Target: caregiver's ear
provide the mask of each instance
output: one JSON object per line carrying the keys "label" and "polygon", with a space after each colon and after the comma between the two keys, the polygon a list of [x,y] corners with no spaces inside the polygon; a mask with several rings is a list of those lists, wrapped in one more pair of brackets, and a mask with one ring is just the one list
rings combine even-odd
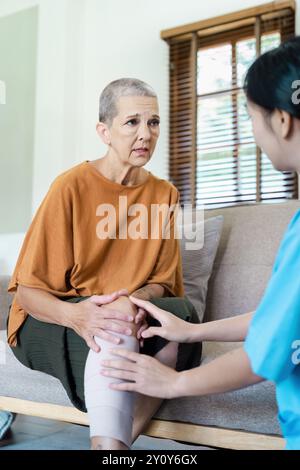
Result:
{"label": "caregiver's ear", "polygon": [[110,145],[111,141],[111,137],[110,132],[108,125],[102,122],[98,122],[96,126],[96,130],[99,136],[106,145]]}
{"label": "caregiver's ear", "polygon": [[287,139],[290,135],[292,131],[293,123],[293,119],[291,115],[287,112],[283,110],[277,109],[273,112],[273,117],[272,121],[273,127],[283,139]]}

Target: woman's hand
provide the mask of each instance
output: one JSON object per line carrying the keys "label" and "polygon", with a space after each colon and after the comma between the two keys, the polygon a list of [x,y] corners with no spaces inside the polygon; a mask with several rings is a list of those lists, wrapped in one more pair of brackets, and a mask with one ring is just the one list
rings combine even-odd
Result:
{"label": "woman's hand", "polygon": [[111,308],[126,312],[130,312],[134,318],[134,323],[130,327],[132,331],[132,335],[134,335],[138,340],[141,347],[143,346],[144,340],[141,335],[144,330],[147,329],[148,325],[146,318],[146,312],[141,308],[134,305],[128,297],[120,297],[106,307]]}
{"label": "woman's hand", "polygon": [[119,299],[126,299],[127,304],[133,305],[128,299],[126,290],[121,290],[108,295],[94,295],[84,301],[69,305],[71,309],[69,317],[69,326],[86,341],[87,345],[95,352],[99,352],[101,350],[94,339],[94,335],[117,345],[121,340],[116,336],[109,332],[115,332],[120,334],[131,335],[135,325],[127,322],[133,322],[134,316],[129,309],[121,308],[121,304],[125,305],[125,301]]}
{"label": "woman's hand", "polygon": [[133,391],[138,392],[144,395],[162,398],[173,398],[177,396],[177,384],[179,380],[180,374],[171,368],[167,367],[157,360],[149,356],[121,349],[109,351],[116,356],[120,356],[120,359],[104,360],[99,362],[103,368],[99,373],[105,376],[119,379],[125,381],[120,383],[111,383],[110,388],[115,390],[124,391]]}
{"label": "woman's hand", "polygon": [[192,341],[192,329],[194,325],[180,319],[173,314],[154,305],[151,302],[143,300],[130,296],[129,299],[138,307],[144,309],[147,313],[160,322],[161,327],[151,327],[144,330],[141,334],[142,338],[146,339],[155,336],[159,336],[170,341],[181,342],[187,343]]}
{"label": "woman's hand", "polygon": [[144,339],[142,336],[143,331],[144,331],[148,328],[147,315],[146,311],[143,309],[139,307],[138,306],[137,314],[135,318],[135,322],[139,327],[139,328],[137,332],[137,338],[139,341],[140,347],[143,347],[144,345]]}

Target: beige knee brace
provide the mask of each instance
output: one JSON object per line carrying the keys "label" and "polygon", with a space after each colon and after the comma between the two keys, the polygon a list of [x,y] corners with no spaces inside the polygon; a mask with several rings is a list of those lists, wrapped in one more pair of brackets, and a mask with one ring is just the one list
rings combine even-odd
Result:
{"label": "beige knee brace", "polygon": [[84,380],[85,400],[89,418],[90,426],[90,437],[97,436],[113,438],[122,442],[130,448],[132,439],[132,430],[135,395],[133,392],[122,392],[113,390],[108,387],[109,383],[116,382],[116,379],[114,379],[100,375],[101,365],[99,361],[114,358],[108,351],[113,348],[123,348],[138,352],[138,340],[134,336],[117,335],[121,338],[121,342],[118,346],[96,337],[94,339],[101,349],[99,354],[90,349],[86,362],[84,376]]}

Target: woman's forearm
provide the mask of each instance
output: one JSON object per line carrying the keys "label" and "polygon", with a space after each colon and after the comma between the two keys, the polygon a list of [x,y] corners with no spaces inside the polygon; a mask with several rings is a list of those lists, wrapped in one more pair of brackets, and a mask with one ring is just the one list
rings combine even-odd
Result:
{"label": "woman's forearm", "polygon": [[72,307],[72,304],[60,300],[53,295],[40,289],[26,287],[19,284],[17,291],[17,301],[20,306],[33,317],[40,321],[65,326],[69,326],[70,311]]}
{"label": "woman's forearm", "polygon": [[209,363],[193,369],[179,373],[174,384],[175,396],[197,396],[220,393],[236,390],[262,381],[263,379],[252,372],[251,366],[248,356],[243,348],[239,348],[221,356]]}
{"label": "woman's forearm", "polygon": [[198,340],[205,341],[243,341],[246,336],[248,331],[249,325],[253,316],[254,312],[250,312],[245,314],[244,314],[233,317],[215,321],[213,321],[197,325],[192,325],[190,342],[194,342]]}
{"label": "woman's forearm", "polygon": [[154,284],[147,284],[133,292],[131,295],[140,299],[149,301],[153,298],[156,298],[163,297],[165,290],[165,289],[162,285],[153,283]]}

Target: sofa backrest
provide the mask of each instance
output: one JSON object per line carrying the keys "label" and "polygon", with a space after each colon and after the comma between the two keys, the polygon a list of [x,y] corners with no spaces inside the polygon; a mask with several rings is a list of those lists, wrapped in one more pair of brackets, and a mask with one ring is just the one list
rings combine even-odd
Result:
{"label": "sofa backrest", "polygon": [[300,207],[300,201],[290,201],[286,203],[246,205],[206,211],[205,218],[209,218],[218,215],[224,215],[223,230],[219,247],[215,261],[212,275],[209,282],[205,315],[204,321],[210,321],[255,310],[261,299],[271,274],[272,268],[280,242],[291,218]]}
{"label": "sofa backrest", "polygon": [[6,321],[9,307],[12,301],[12,295],[8,294],[7,291],[8,285],[10,278],[9,276],[5,275],[0,275],[0,330],[5,329],[6,327]]}
{"label": "sofa backrest", "polygon": [[[205,315],[204,321],[214,320],[255,310],[261,299],[270,276],[276,253],[285,230],[294,213],[300,208],[300,201],[290,201],[285,203],[242,206],[206,211],[205,218],[209,218],[218,215],[224,215],[224,224],[219,247],[215,261],[212,275],[209,282]],[[0,276],[0,329],[5,328],[5,321],[11,297],[6,291],[10,276]]]}

